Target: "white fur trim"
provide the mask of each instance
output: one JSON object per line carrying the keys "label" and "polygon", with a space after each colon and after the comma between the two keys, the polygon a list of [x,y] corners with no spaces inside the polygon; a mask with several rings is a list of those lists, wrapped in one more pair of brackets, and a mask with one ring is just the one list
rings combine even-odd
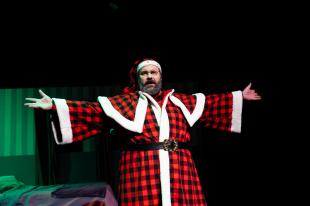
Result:
{"label": "white fur trim", "polygon": [[57,144],[63,144],[72,143],[73,139],[73,135],[71,125],[70,119],[69,108],[67,104],[65,99],[63,99],[53,98],[53,99],[55,103],[57,113],[59,120],[60,125],[60,129],[62,136],[62,142],[59,142],[57,138],[57,135],[54,124],[52,121],[52,127],[54,135],[55,140]]}
{"label": "white fur trim", "polygon": [[139,94],[147,97],[149,100],[151,104],[151,106],[155,115],[158,125],[160,125],[161,111],[162,111],[161,108],[157,102],[152,96],[146,93],[139,91]]}
{"label": "white fur trim", "polygon": [[[154,112],[160,129],[159,134],[159,141],[163,143],[164,140],[169,138],[170,130],[168,114],[166,110],[166,106],[169,98],[172,94],[174,91],[173,89],[171,92],[167,94],[165,98],[161,108],[153,97],[146,93],[143,93],[150,101],[152,104],[152,108]],[[160,150],[159,149],[160,171],[161,190],[162,192],[162,205],[165,206],[171,206],[171,200],[170,179],[170,170],[169,155],[168,151]]]}
{"label": "white fur trim", "polygon": [[[165,206],[169,206],[171,205],[171,201],[170,180],[170,170],[169,155],[168,151],[161,150],[159,151],[160,169],[161,186],[162,196],[162,205]],[[169,120],[167,112],[165,108],[166,105],[164,101],[162,112],[162,113],[160,121],[160,129],[159,134],[160,132],[159,141],[161,142],[165,141],[164,140],[169,138],[170,131]],[[168,101],[168,98],[164,99]]]}
{"label": "white fur trim", "polygon": [[161,115],[161,109],[159,109],[154,105],[152,103],[151,107],[155,115],[155,117],[159,126],[160,123]]}
{"label": "white fur trim", "polygon": [[198,94],[192,94],[196,96],[196,105],[194,110],[192,114],[191,115],[189,111],[186,107],[179,99],[174,96],[171,95],[170,97],[171,101],[181,109],[189,124],[192,127],[196,121],[200,118],[203,112],[205,103],[205,95],[201,93],[196,93]]}
{"label": "white fur trim", "polygon": [[147,60],[143,61],[140,63],[139,64],[137,67],[137,72],[139,72],[139,70],[148,65],[152,65],[158,67],[158,68],[160,71],[160,72],[162,71],[161,67],[159,63],[153,60]]}
{"label": "white fur trim", "polygon": [[234,132],[241,133],[241,129],[242,111],[243,99],[242,92],[240,91],[234,91],[236,92],[232,92],[233,98],[233,107],[232,118],[232,122],[231,131]]}
{"label": "white fur trim", "polygon": [[113,106],[110,101],[107,97],[101,97],[103,96],[98,97],[98,100],[106,115],[113,119],[117,122],[122,126],[128,130],[139,133],[142,133],[143,129],[144,122],[146,114],[147,106],[148,102],[147,100],[144,96],[140,95],[136,108],[134,121],[129,120],[121,115]]}
{"label": "white fur trim", "polygon": [[148,94],[143,92],[138,92],[141,94],[145,95],[150,101],[152,105],[152,108],[155,114],[158,124],[160,128],[160,132],[159,139],[160,142],[164,141],[164,140],[169,138],[169,120],[168,115],[166,110],[166,106],[168,101],[168,99],[172,94],[174,91],[173,89],[171,92],[166,95],[161,108],[160,107],[156,101],[152,96]]}
{"label": "white fur trim", "polygon": [[161,183],[162,199],[162,205],[165,206],[171,206],[171,200],[170,181],[170,170],[169,155],[168,151],[160,150],[159,151],[160,169],[160,179]]}

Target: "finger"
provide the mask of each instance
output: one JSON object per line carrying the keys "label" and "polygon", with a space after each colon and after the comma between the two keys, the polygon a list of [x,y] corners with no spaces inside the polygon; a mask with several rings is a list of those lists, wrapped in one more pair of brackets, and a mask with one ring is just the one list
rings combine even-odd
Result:
{"label": "finger", "polygon": [[255,90],[251,90],[251,94],[258,95],[259,95]]}
{"label": "finger", "polygon": [[253,94],[256,96],[262,96],[257,93]]}
{"label": "finger", "polygon": [[259,97],[261,96],[257,94],[253,94],[250,96],[255,97]]}
{"label": "finger", "polygon": [[248,90],[250,90],[251,86],[251,81],[248,86],[245,88]]}
{"label": "finger", "polygon": [[258,100],[262,99],[261,98],[261,96],[254,96],[253,99]]}
{"label": "finger", "polygon": [[42,97],[47,97],[49,95],[47,95],[40,89],[39,88],[39,92]]}
{"label": "finger", "polygon": [[33,103],[26,103],[23,105],[31,108],[39,108],[39,106]]}
{"label": "finger", "polygon": [[263,98],[259,97],[255,97],[254,100],[261,100]]}
{"label": "finger", "polygon": [[253,93],[257,93],[256,92],[254,89],[250,89],[249,92]]}
{"label": "finger", "polygon": [[255,94],[255,91],[251,90],[249,90],[248,89],[247,94],[251,95]]}
{"label": "finger", "polygon": [[31,101],[36,102],[40,99],[34,98],[25,98],[25,99]]}

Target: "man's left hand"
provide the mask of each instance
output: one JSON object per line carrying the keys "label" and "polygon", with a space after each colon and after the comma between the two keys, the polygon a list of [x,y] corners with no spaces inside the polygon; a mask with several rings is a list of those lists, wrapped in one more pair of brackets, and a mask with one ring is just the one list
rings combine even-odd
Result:
{"label": "man's left hand", "polygon": [[260,95],[257,93],[256,92],[254,89],[251,89],[251,83],[242,91],[243,97],[243,99],[248,100],[260,100],[262,99]]}

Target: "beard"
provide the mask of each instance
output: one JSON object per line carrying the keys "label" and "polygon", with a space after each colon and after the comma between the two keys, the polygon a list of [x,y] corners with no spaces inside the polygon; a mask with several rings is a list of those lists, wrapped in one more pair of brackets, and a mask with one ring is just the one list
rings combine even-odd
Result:
{"label": "beard", "polygon": [[158,93],[161,90],[162,86],[162,82],[161,79],[159,83],[152,82],[152,84],[155,84],[153,85],[149,84],[148,82],[144,85],[140,86],[140,89],[141,91],[146,93],[150,95],[154,95]]}

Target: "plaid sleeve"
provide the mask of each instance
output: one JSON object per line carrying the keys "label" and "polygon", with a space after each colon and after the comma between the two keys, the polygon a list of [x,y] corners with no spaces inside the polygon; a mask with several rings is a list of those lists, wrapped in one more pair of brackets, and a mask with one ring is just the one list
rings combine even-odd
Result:
{"label": "plaid sleeve", "polygon": [[103,116],[103,112],[101,107],[99,103],[95,102],[79,101],[73,101],[53,98],[55,106],[52,108],[53,112],[58,117],[52,119],[52,125],[55,138],[57,144],[64,144],[79,141],[84,139],[96,135],[102,131],[104,123]]}
{"label": "plaid sleeve", "polygon": [[241,121],[242,99],[242,95],[241,91],[237,91],[237,92],[218,94],[206,95],[204,110],[202,115],[199,121],[206,127],[232,132],[241,132]]}
{"label": "plaid sleeve", "polygon": [[174,94],[186,107],[189,111],[191,114],[194,110],[196,105],[196,97],[193,95],[186,94],[180,93],[174,93]]}

